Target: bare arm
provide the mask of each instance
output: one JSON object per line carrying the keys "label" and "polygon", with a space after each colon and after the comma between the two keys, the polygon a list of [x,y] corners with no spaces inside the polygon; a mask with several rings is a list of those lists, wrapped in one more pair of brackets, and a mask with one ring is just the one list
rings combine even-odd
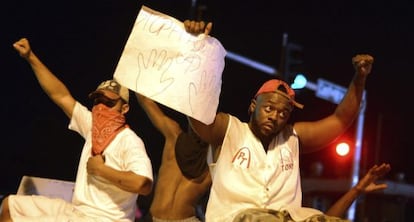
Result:
{"label": "bare arm", "polygon": [[375,181],[389,172],[391,168],[389,164],[384,163],[379,166],[375,164],[360,181],[339,199],[329,208],[326,214],[330,216],[342,217],[345,213],[345,212],[360,194],[383,190],[387,188],[387,184],[383,183],[379,184],[376,184]]}
{"label": "bare arm", "polygon": [[[218,114],[213,124],[207,126],[201,122],[190,117],[188,117],[188,120],[195,132],[199,135],[202,140],[209,143],[210,144],[215,144],[211,142],[217,139],[213,139],[214,135],[213,131],[220,125],[222,121],[220,120],[221,118]],[[212,24],[211,22],[207,23],[203,21],[186,20],[183,22],[185,30],[189,33],[196,35],[203,33],[207,35],[211,32],[212,28]],[[226,121],[226,125],[227,127],[227,123]],[[224,139],[224,134],[223,137]]]}
{"label": "bare arm", "polygon": [[215,146],[219,146],[222,144],[227,128],[229,119],[229,115],[224,113],[218,113],[215,118],[212,124],[208,125],[205,124],[197,120],[190,117],[189,118],[190,123],[194,130],[200,137],[203,141],[207,141],[206,142]]}
{"label": "bare arm", "polygon": [[300,142],[307,149],[303,152],[312,152],[324,147],[333,141],[347,130],[356,118],[359,112],[367,76],[370,74],[372,67],[373,57],[369,55],[357,55],[352,59],[355,70],[355,74],[349,86],[346,94],[340,104],[336,108],[334,112],[329,116],[318,121],[310,122],[299,122],[294,125],[294,127],[299,136]]}
{"label": "bare arm", "polygon": [[181,131],[182,131],[178,123],[166,115],[164,113],[158,105],[152,100],[138,93],[135,93],[138,102],[142,108],[146,113],[148,117],[154,126],[155,127],[163,134],[166,139],[171,138],[176,138]]}
{"label": "bare arm", "polygon": [[[208,147],[202,146],[198,144],[187,146],[176,146],[176,157],[177,163],[184,176],[190,179],[196,179],[202,177],[205,172],[209,172],[208,165],[206,159],[208,159]],[[221,145],[223,141],[226,131],[228,123],[229,117],[227,114],[222,113],[218,113],[215,118],[213,124],[207,125],[193,118],[188,117],[188,121],[192,128],[202,140],[210,144],[214,156],[213,159],[214,163],[216,161],[218,156],[221,149]],[[180,140],[184,135],[177,138]],[[192,141],[189,138],[188,142]]]}
{"label": "bare arm", "polygon": [[45,66],[35,54],[31,49],[29,42],[26,38],[23,38],[13,44],[13,46],[18,53],[29,63],[40,85],[49,98],[60,107],[70,119],[75,105],[75,100],[70,93],[66,86]]}
{"label": "bare arm", "polygon": [[90,157],[87,163],[87,170],[88,174],[102,177],[110,181],[115,185],[121,189],[134,193],[142,194],[143,195],[147,195],[151,192],[152,188],[152,180],[144,176],[138,175],[131,171],[120,171],[105,165],[103,155],[96,155],[91,157]]}

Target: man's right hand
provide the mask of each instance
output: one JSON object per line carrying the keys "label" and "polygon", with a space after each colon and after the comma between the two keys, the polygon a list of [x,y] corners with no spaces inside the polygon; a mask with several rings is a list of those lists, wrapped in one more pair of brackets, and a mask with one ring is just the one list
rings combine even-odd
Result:
{"label": "man's right hand", "polygon": [[207,23],[207,24],[203,21],[185,20],[184,22],[184,26],[187,32],[196,35],[203,33],[207,36],[210,32],[212,28],[212,22]]}
{"label": "man's right hand", "polygon": [[14,43],[13,46],[15,49],[20,55],[22,57],[26,59],[27,59],[31,52],[31,48],[29,42],[26,38],[21,38],[21,39]]}

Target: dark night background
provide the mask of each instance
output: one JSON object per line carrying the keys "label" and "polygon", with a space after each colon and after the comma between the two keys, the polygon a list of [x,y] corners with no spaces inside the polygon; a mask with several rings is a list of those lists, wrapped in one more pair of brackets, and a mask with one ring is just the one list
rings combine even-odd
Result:
{"label": "dark night background", "polygon": [[[414,118],[411,110],[413,94],[411,78],[414,40],[412,4],[409,0],[383,1],[266,1],[204,0],[197,5],[204,5],[203,18],[213,22],[212,36],[218,39],[227,50],[276,68],[280,65],[282,33],[288,33],[289,41],[303,46],[303,65],[309,80],[315,82],[320,77],[346,87],[353,76],[351,57],[358,53],[369,53],[375,57],[374,68],[367,82],[367,106],[365,117],[361,168],[363,172],[375,163],[387,162],[392,165],[392,170],[386,177],[392,181],[397,173],[405,173],[405,183],[414,184],[414,169],[411,156],[414,145],[410,128]],[[0,194],[14,193],[22,176],[27,175],[67,180],[74,180],[83,139],[75,133],[67,129],[68,119],[46,95],[39,86],[28,64],[14,51],[12,44],[23,36],[30,40],[33,49],[43,61],[67,86],[78,101],[90,106],[87,96],[102,80],[111,78],[141,5],[145,5],[183,21],[194,14],[191,1],[178,0],[133,1],[129,0],[57,1],[46,0],[34,1],[2,1],[0,8],[0,62],[3,76],[1,113],[4,119],[0,160],[2,172],[0,187]],[[226,58],[219,109],[233,114],[247,121],[247,107],[252,96],[264,80],[273,76]],[[150,123],[131,95],[132,107],[127,117],[131,127],[144,139],[156,173],[159,163],[163,139]],[[333,149],[329,147],[321,152],[302,156],[302,169],[305,176],[312,161],[319,160],[325,164],[324,176],[328,178],[345,177],[350,176],[351,160],[339,161],[332,155]],[[295,111],[292,120],[315,120],[331,113],[336,106],[314,96],[314,92],[305,89],[298,92],[297,100],[305,105],[305,110]],[[343,138],[353,139],[355,126],[351,128]]]}

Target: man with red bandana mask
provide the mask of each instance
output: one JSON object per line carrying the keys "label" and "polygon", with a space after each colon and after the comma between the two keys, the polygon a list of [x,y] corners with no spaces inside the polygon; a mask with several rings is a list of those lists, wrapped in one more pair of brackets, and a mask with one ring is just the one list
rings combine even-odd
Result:
{"label": "man with red bandana mask", "polygon": [[72,202],[67,202],[62,199],[50,198],[39,196],[11,195],[3,199],[0,221],[68,221],[131,222],[135,220],[136,206],[138,195],[148,195],[152,190],[153,176],[151,162],[147,154],[143,141],[128,126],[125,122],[125,114],[129,109],[129,91],[114,80],[108,80],[101,83],[89,96],[95,102],[91,111],[74,99],[66,87],[40,60],[31,49],[29,42],[25,37],[13,44],[14,48],[30,65],[40,85],[50,99],[58,105],[70,119],[69,129],[78,132],[85,140],[77,172]]}

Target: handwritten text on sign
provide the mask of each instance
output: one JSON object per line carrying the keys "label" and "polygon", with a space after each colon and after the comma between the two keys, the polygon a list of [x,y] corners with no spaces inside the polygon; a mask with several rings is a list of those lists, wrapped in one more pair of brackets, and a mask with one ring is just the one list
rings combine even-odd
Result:
{"label": "handwritten text on sign", "polygon": [[114,74],[114,78],[129,89],[144,95],[160,103],[196,119],[204,123],[209,124],[213,122],[217,110],[221,88],[221,77],[224,66],[224,59],[226,52],[219,41],[213,37],[202,34],[195,36],[185,31],[183,23],[174,18],[143,6],[139,13],[118,64]]}

